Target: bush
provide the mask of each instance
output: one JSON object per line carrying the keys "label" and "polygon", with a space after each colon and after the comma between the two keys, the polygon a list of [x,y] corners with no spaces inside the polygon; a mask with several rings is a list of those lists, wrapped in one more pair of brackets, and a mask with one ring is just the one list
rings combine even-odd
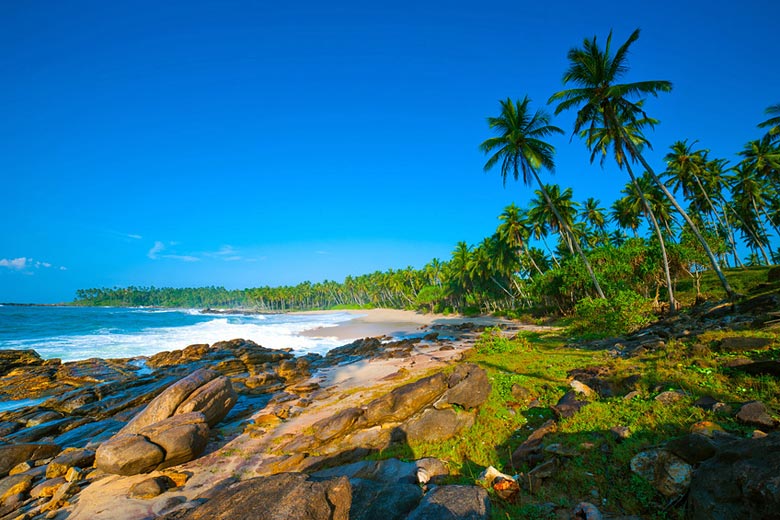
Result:
{"label": "bush", "polygon": [[652,321],[652,300],[647,299],[632,291],[620,291],[616,296],[610,299],[598,299],[586,298],[577,303],[570,331],[577,336],[606,337],[627,334],[646,326]]}
{"label": "bush", "polygon": [[475,346],[477,352],[484,354],[501,354],[513,352],[522,349],[529,350],[529,345],[528,340],[523,337],[517,337],[513,339],[506,338],[502,333],[500,327],[493,327],[485,329],[478,339]]}

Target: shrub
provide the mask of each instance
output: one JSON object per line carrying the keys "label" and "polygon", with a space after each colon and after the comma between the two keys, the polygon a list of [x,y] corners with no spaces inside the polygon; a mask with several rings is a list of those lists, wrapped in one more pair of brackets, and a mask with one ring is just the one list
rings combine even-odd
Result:
{"label": "shrub", "polygon": [[608,299],[599,299],[587,298],[582,300],[576,305],[572,324],[570,329],[573,334],[581,336],[600,337],[616,336],[630,333],[647,325],[652,321],[652,300],[647,299],[632,291],[620,291],[615,297]]}

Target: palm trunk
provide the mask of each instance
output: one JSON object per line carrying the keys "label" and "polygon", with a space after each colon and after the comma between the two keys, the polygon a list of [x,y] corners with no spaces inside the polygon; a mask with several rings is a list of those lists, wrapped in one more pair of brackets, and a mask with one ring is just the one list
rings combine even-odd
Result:
{"label": "palm trunk", "polygon": [[732,210],[732,211],[738,219],[742,223],[744,228],[752,238],[766,260],[769,265],[768,258],[766,252],[761,244],[761,241],[756,232],[742,217],[731,205],[726,205],[726,207]]}
{"label": "palm trunk", "polygon": [[[572,240],[577,252],[580,256],[591,278],[597,293],[601,299],[606,299],[593,270],[590,264],[580,246],[577,240]],[[551,209],[566,233],[570,234],[567,224],[563,220],[557,209],[552,202],[545,187],[542,183],[536,171],[532,169],[535,178],[540,187],[542,193]]]}
{"label": "palm trunk", "polygon": [[653,179],[688,224],[694,234],[701,244],[710,261],[712,267],[719,279],[727,295],[731,300],[736,299],[737,295],[730,285],[722,271],[717,260],[706,241],[696,226],[672,194],[650,166],[636,147],[624,129],[620,127],[626,144],[629,148],[633,156],[639,159],[644,168],[649,172]]}
{"label": "palm trunk", "polygon": [[676,314],[676,301],[674,297],[672,282],[669,267],[669,263],[664,240],[662,232],[654,213],[638,183],[634,175],[630,165],[630,161],[625,161],[626,167],[630,177],[638,193],[652,223],[655,232],[660,244],[663,262],[664,273],[668,290],[668,295],[670,307],[670,314]]}

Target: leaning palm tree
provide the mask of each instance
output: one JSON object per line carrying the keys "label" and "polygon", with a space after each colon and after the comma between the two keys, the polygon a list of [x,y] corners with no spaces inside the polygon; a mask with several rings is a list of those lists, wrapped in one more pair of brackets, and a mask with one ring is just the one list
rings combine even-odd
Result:
{"label": "leaning palm tree", "polygon": [[732,298],[736,295],[723,274],[717,259],[696,225],[646,161],[627,129],[640,120],[649,119],[643,109],[640,101],[631,101],[632,97],[647,95],[657,96],[660,92],[669,92],[672,88],[671,82],[658,80],[629,83],[617,83],[628,70],[627,57],[631,44],[639,38],[638,28],[612,55],[612,32],[608,36],[605,49],[599,48],[596,37],[584,40],[582,48],[571,49],[568,54],[569,67],[563,77],[563,83],[577,86],[552,95],[548,102],[558,102],[555,113],[578,107],[573,133],[585,134],[586,140],[592,132],[607,131],[612,134],[611,139],[616,156],[627,156],[632,160],[638,160],[686,221],[705,251],[728,296]]}
{"label": "leaning palm tree", "polygon": [[758,128],[768,128],[766,136],[772,139],[776,139],[780,138],[780,104],[769,106],[764,112],[772,117],[763,122],[758,124]]}
{"label": "leaning palm tree", "polygon": [[[522,181],[528,186],[534,178],[553,212],[557,213],[538,175],[538,171],[543,168],[554,172],[554,163],[553,159],[554,147],[544,140],[555,133],[564,133],[561,129],[550,124],[550,116],[541,110],[532,113],[529,107],[530,100],[527,96],[514,103],[510,99],[500,101],[502,111],[498,117],[488,117],[488,125],[499,134],[480,143],[480,150],[487,154],[491,154],[483,169],[487,172],[500,162],[501,166],[501,173],[505,186],[507,177],[511,175],[517,181],[522,174]],[[571,240],[587,269],[599,297],[605,297],[592,268],[581,248],[576,240]],[[567,228],[564,232],[571,236],[571,230]],[[563,222],[561,215],[557,214],[558,220]]]}

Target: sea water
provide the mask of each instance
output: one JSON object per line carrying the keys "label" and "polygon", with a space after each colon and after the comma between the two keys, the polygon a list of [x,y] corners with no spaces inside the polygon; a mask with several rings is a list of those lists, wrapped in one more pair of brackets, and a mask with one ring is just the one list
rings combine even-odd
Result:
{"label": "sea water", "polygon": [[0,349],[35,349],[44,359],[59,358],[64,362],[92,358],[123,358],[152,355],[159,352],[181,349],[191,344],[202,343],[212,344],[219,341],[241,338],[251,340],[265,347],[275,349],[292,348],[296,356],[312,352],[322,354],[335,347],[346,344],[349,340],[324,337],[316,338],[301,336],[300,332],[315,328],[332,326],[353,319],[354,315],[344,312],[313,314],[283,314],[263,315],[205,314],[198,310],[186,309],[170,309],[91,307],[0,306]]}

